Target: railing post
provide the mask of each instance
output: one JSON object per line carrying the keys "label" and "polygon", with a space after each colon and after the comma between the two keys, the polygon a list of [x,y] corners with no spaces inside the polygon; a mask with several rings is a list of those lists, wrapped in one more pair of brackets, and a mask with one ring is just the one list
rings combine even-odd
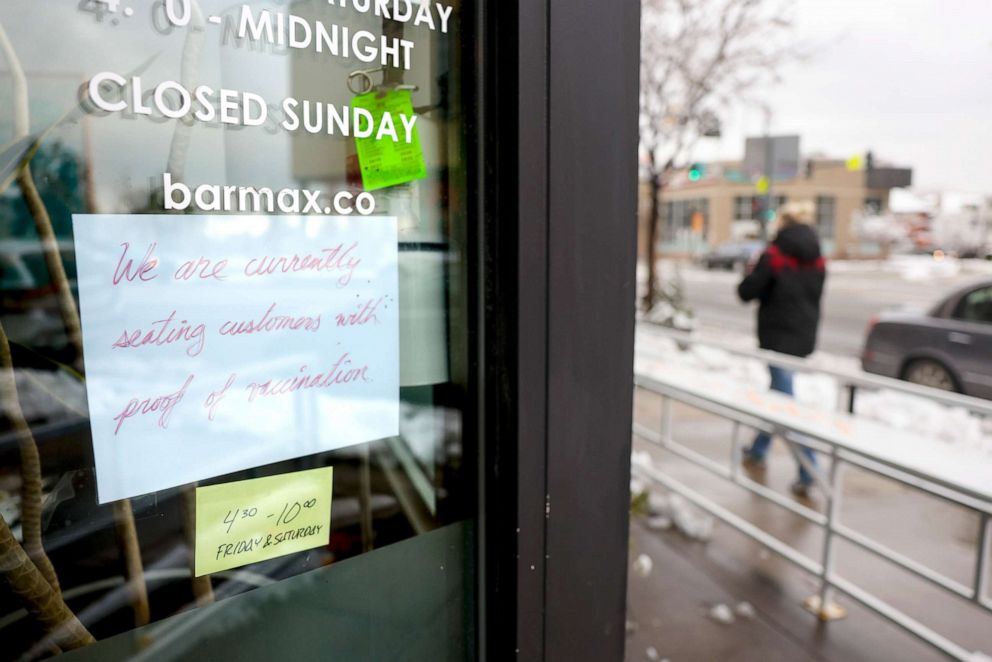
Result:
{"label": "railing post", "polygon": [[815,614],[822,621],[837,620],[846,616],[846,610],[832,601],[833,593],[830,577],[832,572],[834,551],[833,547],[834,527],[837,522],[840,510],[842,474],[837,446],[833,446],[830,455],[829,482],[830,490],[826,497],[826,519],[821,559],[820,582],[819,594],[808,598],[804,602],[804,607]]}
{"label": "railing post", "polygon": [[741,462],[740,437],[740,431],[741,425],[739,421],[733,421],[731,452],[730,463],[730,468],[732,480],[736,482],[739,476]]}
{"label": "railing post", "polygon": [[973,587],[973,601],[982,606],[985,596],[987,573],[990,551],[989,546],[992,533],[992,517],[986,512],[980,513],[978,546]]}
{"label": "railing post", "polygon": [[661,431],[661,440],[663,445],[667,445],[672,442],[672,399],[666,395],[662,395],[662,406]]}

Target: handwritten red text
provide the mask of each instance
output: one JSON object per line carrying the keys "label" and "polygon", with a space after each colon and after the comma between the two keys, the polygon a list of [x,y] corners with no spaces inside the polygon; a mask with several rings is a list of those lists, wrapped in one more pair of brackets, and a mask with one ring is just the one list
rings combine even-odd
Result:
{"label": "handwritten red text", "polygon": [[278,272],[285,273],[305,271],[340,273],[337,284],[344,288],[351,280],[355,271],[362,259],[354,255],[357,251],[358,243],[356,242],[346,248],[341,244],[331,248],[322,248],[319,255],[264,256],[254,258],[248,261],[243,272],[249,277],[264,276]]}
{"label": "handwritten red text", "polygon": [[136,279],[145,282],[155,279],[158,275],[151,273],[157,266],[159,261],[154,255],[154,251],[157,244],[156,241],[150,244],[141,262],[135,268],[133,259],[126,257],[130,246],[128,242],[121,243],[123,250],[112,279],[114,285],[118,285],[122,279],[132,283]]}
{"label": "handwritten red text", "polygon": [[307,372],[308,366],[304,365],[298,370],[302,375],[280,379],[272,379],[259,383],[254,382],[245,387],[249,392],[248,401],[253,401],[258,397],[265,397],[281,395],[301,390],[317,388],[326,388],[337,385],[360,381],[366,382],[370,381],[367,374],[368,365],[355,365],[347,352],[338,358],[329,371],[313,374]]}
{"label": "handwritten red text", "polygon": [[341,327],[350,326],[360,326],[371,322],[378,324],[378,319],[374,313],[385,298],[381,297],[376,300],[372,299],[367,300],[364,304],[359,304],[355,312],[348,314],[336,314],[336,320],[337,326]]}
{"label": "handwritten red text", "polygon": [[195,277],[202,280],[214,279],[223,281],[226,277],[222,275],[222,271],[226,268],[229,260],[224,259],[214,262],[201,256],[198,260],[189,260],[181,264],[174,274],[174,279],[179,280],[188,281]]}
{"label": "handwritten red text", "polygon": [[117,435],[123,424],[128,418],[138,415],[159,412],[158,426],[164,429],[167,428],[172,414],[177,405],[181,402],[190,384],[194,380],[194,375],[190,374],[181,388],[173,393],[153,398],[137,399],[132,399],[114,419],[117,423],[114,434]]}
{"label": "handwritten red text", "polygon": [[256,320],[235,321],[231,320],[224,322],[219,329],[219,334],[231,336],[289,329],[315,332],[319,329],[321,320],[320,315],[316,317],[281,315],[272,315],[277,305],[273,302],[263,315]]}
{"label": "handwritten red text", "polygon": [[184,319],[175,324],[176,311],[174,309],[167,318],[152,322],[152,328],[147,331],[136,329],[129,331],[125,329],[117,341],[113,343],[112,348],[133,348],[148,345],[162,346],[178,342],[190,342],[185,352],[190,356],[197,356],[202,352],[205,342],[205,325],[201,323],[194,325]]}

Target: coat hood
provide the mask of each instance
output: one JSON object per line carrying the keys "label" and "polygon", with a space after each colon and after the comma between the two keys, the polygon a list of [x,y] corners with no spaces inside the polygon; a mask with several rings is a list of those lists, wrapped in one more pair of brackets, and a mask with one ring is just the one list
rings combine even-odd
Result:
{"label": "coat hood", "polygon": [[773,242],[782,253],[792,256],[801,262],[809,262],[814,261],[821,257],[821,253],[818,236],[812,228],[806,225],[798,224],[786,227],[779,231]]}

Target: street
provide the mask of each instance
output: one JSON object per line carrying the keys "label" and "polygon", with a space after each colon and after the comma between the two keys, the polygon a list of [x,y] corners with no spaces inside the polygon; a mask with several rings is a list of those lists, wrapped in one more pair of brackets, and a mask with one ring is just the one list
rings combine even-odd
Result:
{"label": "street", "polygon": [[[887,263],[828,263],[828,275],[817,350],[848,357],[859,357],[867,325],[872,316],[886,309],[907,306],[926,309],[957,288],[988,276],[988,262],[959,263],[948,260],[944,265],[927,264],[932,258],[920,256]],[[689,305],[694,312],[698,329],[713,334],[754,337],[756,307],[743,304],[737,298],[736,287],[741,278],[740,272],[709,271],[693,265],[684,264],[679,267]],[[662,270],[663,277],[671,277],[675,270],[672,264],[664,263]]]}

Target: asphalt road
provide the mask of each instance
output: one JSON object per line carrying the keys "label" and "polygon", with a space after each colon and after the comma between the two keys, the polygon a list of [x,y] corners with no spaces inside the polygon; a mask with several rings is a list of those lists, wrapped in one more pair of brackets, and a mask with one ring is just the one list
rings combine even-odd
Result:
{"label": "asphalt road", "polygon": [[[829,272],[825,294],[818,346],[819,350],[843,356],[860,357],[866,328],[871,318],[882,310],[908,306],[926,309],[950,292],[967,283],[983,277],[982,271],[965,267],[956,273],[908,275],[880,266],[876,269],[862,265],[852,269],[842,265]],[[688,301],[693,308],[699,329],[717,334],[754,336],[756,306],[741,304],[736,295],[736,286],[742,275],[738,273],[705,270],[698,267],[685,265],[680,268]]]}

